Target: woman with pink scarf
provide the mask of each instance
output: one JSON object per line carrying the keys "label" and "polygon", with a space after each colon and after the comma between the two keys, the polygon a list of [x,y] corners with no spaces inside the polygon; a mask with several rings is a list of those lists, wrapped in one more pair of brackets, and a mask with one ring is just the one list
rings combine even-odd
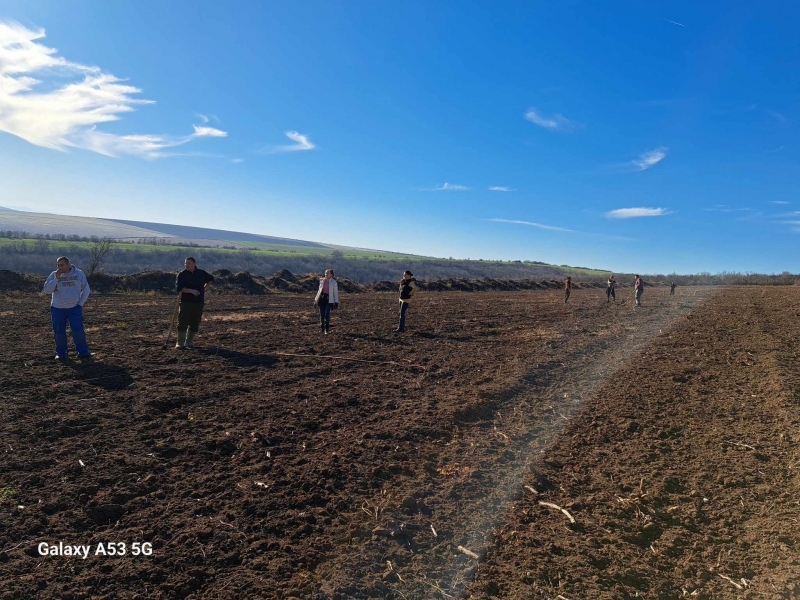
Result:
{"label": "woman with pink scarf", "polygon": [[332,308],[334,309],[338,308],[339,297],[338,296],[338,284],[334,277],[334,272],[331,268],[325,271],[325,276],[320,279],[319,288],[313,304],[319,308],[321,330],[323,334],[329,334],[330,318],[330,313]]}

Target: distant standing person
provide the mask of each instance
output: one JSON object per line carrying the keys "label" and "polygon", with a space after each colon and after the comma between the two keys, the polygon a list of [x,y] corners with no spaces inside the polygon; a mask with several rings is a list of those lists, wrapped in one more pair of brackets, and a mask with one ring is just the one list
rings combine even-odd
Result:
{"label": "distant standing person", "polygon": [[673,281],[670,286],[670,295],[673,296],[675,295],[675,291],[676,285]]}
{"label": "distant standing person", "polygon": [[405,324],[406,312],[409,306],[409,302],[417,288],[417,283],[412,273],[408,270],[405,270],[399,288],[400,296],[399,300],[400,304],[400,315],[398,328],[394,330],[397,332],[405,332]]}
{"label": "distant standing person", "polygon": [[641,277],[637,274],[635,277],[634,289],[635,295],[635,300],[636,306],[641,306],[641,298],[643,291],[643,282]]}
{"label": "distant standing person", "polygon": [[613,297],[615,302],[615,284],[616,284],[614,276],[610,274],[607,284],[607,302],[608,304]]}
{"label": "distant standing person", "polygon": [[198,331],[204,307],[204,295],[206,290],[214,282],[214,277],[207,272],[196,267],[196,260],[192,257],[187,257],[184,264],[185,269],[179,273],[176,279],[176,292],[181,293],[176,348],[182,348],[194,349],[193,340]]}
{"label": "distant standing person", "polygon": [[323,334],[329,334],[331,308],[338,308],[339,297],[338,294],[338,284],[334,277],[334,269],[326,269],[324,277],[320,279],[320,285],[314,301],[315,306],[319,307],[321,329]]}
{"label": "distant standing person", "polygon": [[87,279],[84,273],[71,264],[67,257],[62,256],[57,259],[57,270],[51,273],[44,284],[43,292],[51,295],[51,317],[56,347],[55,360],[66,360],[68,355],[68,342],[66,330],[68,322],[79,358],[92,358],[86,340],[83,319],[83,307],[90,294],[90,290]]}
{"label": "distant standing person", "polygon": [[571,276],[568,276],[565,281],[564,285],[565,295],[565,299],[564,301],[566,304],[569,299],[571,292]]}

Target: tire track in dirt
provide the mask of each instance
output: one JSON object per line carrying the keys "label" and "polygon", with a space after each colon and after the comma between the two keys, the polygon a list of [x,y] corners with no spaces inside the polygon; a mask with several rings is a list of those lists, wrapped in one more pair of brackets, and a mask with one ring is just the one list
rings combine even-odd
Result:
{"label": "tire track in dirt", "polygon": [[[800,598],[798,472],[800,425],[795,341],[800,333],[796,317],[800,303],[794,290],[737,289],[727,289],[650,343],[633,362],[602,383],[550,450],[543,471],[554,487],[541,496],[570,509],[578,526],[565,526],[564,516],[543,510],[534,497],[522,494],[507,512],[473,584],[468,587],[469,597],[604,598]],[[536,486],[536,479],[529,476],[525,482]]]}
{"label": "tire track in dirt", "polygon": [[[511,501],[519,496],[523,480],[532,467],[540,471],[547,470],[544,453],[561,435],[583,403],[617,370],[635,357],[647,344],[714,292],[709,289],[694,289],[673,303],[667,295],[652,296],[643,308],[606,313],[607,325],[617,331],[613,339],[590,335],[581,314],[587,310],[582,306],[564,314],[567,323],[573,323],[572,339],[548,343],[547,359],[506,387],[462,406],[452,415],[457,429],[435,448],[420,448],[420,453],[429,457],[427,488],[407,497],[403,503],[412,505],[415,498],[421,497],[437,508],[438,517],[430,522],[438,532],[436,538],[420,524],[396,511],[383,520],[375,519],[381,532],[411,525],[414,529],[402,532],[398,541],[406,540],[414,557],[403,556],[386,543],[373,539],[376,547],[369,551],[390,558],[395,574],[390,571],[383,574],[386,585],[378,585],[377,590],[403,597],[460,597],[476,572],[476,561],[458,550],[460,545],[482,555],[495,544],[493,532]],[[355,580],[365,579],[363,553],[341,567]],[[408,543],[419,538],[427,538],[431,544]],[[485,367],[492,361],[488,358],[475,363]],[[374,557],[375,564],[383,564],[385,560]]]}

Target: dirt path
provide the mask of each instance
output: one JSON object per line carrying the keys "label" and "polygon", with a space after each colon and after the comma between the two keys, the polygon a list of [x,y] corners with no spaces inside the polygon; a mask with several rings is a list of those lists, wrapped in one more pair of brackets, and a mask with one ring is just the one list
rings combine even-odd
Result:
{"label": "dirt path", "polygon": [[[798,431],[793,321],[800,305],[793,289],[724,291],[687,287],[674,299],[664,290],[648,290],[643,308],[634,310],[629,301],[607,307],[602,291],[578,290],[565,308],[560,292],[448,293],[420,295],[409,316],[409,335],[392,337],[396,299],[390,294],[364,294],[344,299],[330,336],[320,336],[306,296],[212,297],[196,352],[180,354],[159,349],[170,301],[146,295],[100,298],[87,314],[90,340],[99,360],[92,366],[57,367],[48,359],[52,342],[40,297],[10,296],[0,306],[0,321],[9,342],[0,352],[0,442],[0,598],[80,598],[341,598],[556,597],[661,598],[712,596],[792,597],[796,548]],[[42,540],[77,544],[117,541],[153,543],[152,557],[40,557],[36,545]],[[570,527],[566,515],[537,503],[541,500],[565,507],[578,521]],[[459,551],[458,545],[477,553],[478,561]]]}

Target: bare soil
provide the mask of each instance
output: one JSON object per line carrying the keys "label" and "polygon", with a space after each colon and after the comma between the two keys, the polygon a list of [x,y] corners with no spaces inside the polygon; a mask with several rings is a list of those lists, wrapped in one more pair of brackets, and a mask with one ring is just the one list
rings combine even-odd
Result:
{"label": "bare soil", "polygon": [[[800,294],[795,288],[711,288],[647,289],[642,308],[634,308],[628,290],[609,306],[602,290],[575,290],[567,306],[560,291],[450,292],[419,294],[410,310],[407,334],[393,335],[397,309],[395,293],[344,294],[328,337],[320,333],[309,295],[210,296],[194,352],[161,348],[173,300],[148,293],[96,296],[85,309],[93,363],[54,364],[46,296],[14,293],[0,299],[0,582],[0,598],[393,598],[800,598],[800,373],[797,364]],[[39,556],[40,543],[91,546],[89,558]],[[126,542],[125,557],[94,555],[99,542]],[[152,543],[152,556],[131,556],[131,543]]]}

